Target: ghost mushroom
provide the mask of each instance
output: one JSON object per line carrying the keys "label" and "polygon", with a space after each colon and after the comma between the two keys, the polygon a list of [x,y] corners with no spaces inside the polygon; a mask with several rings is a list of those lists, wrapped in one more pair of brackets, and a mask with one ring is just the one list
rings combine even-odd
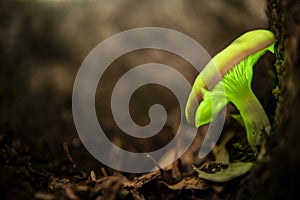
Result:
{"label": "ghost mushroom", "polygon": [[[253,74],[253,66],[258,60],[262,56],[268,51],[274,53],[274,46],[275,40],[274,35],[271,31],[265,30],[253,30],[242,35],[235,40],[223,50],[213,57],[197,77],[193,85],[191,93],[187,102],[186,111],[186,118],[188,122],[193,123],[198,127],[211,122],[224,107],[230,102],[234,104],[240,113],[242,121],[245,127],[247,135],[247,139],[254,152],[257,153],[257,146],[261,145],[263,134],[268,134],[270,131],[270,122],[263,108],[252,90],[251,85]],[[195,95],[198,101],[194,101]],[[212,100],[218,103],[212,104]],[[221,80],[217,78],[218,76],[222,78]],[[207,88],[210,84],[210,89]]]}

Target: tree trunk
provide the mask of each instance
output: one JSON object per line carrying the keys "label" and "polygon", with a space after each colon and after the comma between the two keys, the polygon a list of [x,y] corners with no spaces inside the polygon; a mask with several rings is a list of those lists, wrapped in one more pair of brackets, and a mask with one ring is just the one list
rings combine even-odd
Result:
{"label": "tree trunk", "polygon": [[268,193],[264,194],[265,199],[291,199],[300,195],[298,187],[300,179],[300,121],[300,61],[299,57],[300,43],[300,4],[299,0],[269,0],[268,3],[269,15],[271,30],[275,32],[278,41],[276,58],[277,62],[276,64],[278,76],[279,84],[282,92],[281,97],[282,103],[279,104],[276,117],[278,120],[278,131],[275,131],[274,142],[275,146],[272,147],[270,169],[267,182],[268,188]]}

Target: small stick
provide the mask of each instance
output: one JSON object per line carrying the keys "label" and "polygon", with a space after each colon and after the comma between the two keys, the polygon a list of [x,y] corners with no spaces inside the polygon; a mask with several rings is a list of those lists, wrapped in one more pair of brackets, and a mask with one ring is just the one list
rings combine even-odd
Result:
{"label": "small stick", "polygon": [[91,170],[90,174],[91,180],[95,182],[96,180],[96,175],[94,171],[95,170]]}
{"label": "small stick", "polygon": [[76,168],[76,165],[70,153],[68,145],[66,142],[63,142],[63,149],[66,156],[69,161],[73,164],[73,168]]}
{"label": "small stick", "polygon": [[100,169],[104,177],[107,177],[108,175],[104,167],[100,167],[102,168]]}
{"label": "small stick", "polygon": [[164,171],[155,159],[148,153],[144,153],[144,155],[148,158],[154,162],[152,163],[156,163],[155,164],[159,169],[160,171]]}

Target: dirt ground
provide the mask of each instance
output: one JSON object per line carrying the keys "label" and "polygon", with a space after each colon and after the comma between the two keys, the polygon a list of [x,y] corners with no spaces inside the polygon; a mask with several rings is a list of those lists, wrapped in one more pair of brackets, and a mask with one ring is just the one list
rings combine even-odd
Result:
{"label": "dirt ground", "polygon": [[[38,199],[42,200],[63,199],[228,199],[253,199],[255,194],[261,194],[265,192],[267,182],[258,181],[278,171],[269,172],[270,165],[268,158],[255,163],[253,168],[247,173],[232,180],[220,183],[199,178],[192,165],[211,171],[229,167],[221,164],[206,164],[214,161],[216,155],[212,152],[204,159],[199,159],[197,155],[204,136],[205,126],[199,129],[197,137],[188,151],[176,162],[164,169],[144,174],[133,174],[120,172],[105,166],[88,153],[78,137],[72,114],[72,89],[77,71],[87,54],[99,43],[108,37],[131,28],[150,26],[170,28],[181,32],[195,39],[207,50],[210,55],[214,55],[241,34],[249,30],[260,28],[269,28],[269,22],[272,30],[278,31],[278,27],[273,27],[279,14],[269,13],[268,21],[266,2],[257,0],[199,1],[188,0],[160,1],[146,1],[142,3],[136,0],[92,1],[41,1],[0,1],[0,56],[1,60],[0,77],[0,199]],[[144,50],[123,56],[113,63],[102,82],[105,87],[97,89],[96,100],[96,110],[102,114],[99,121],[111,140],[125,149],[138,152],[143,145],[143,152],[165,145],[174,135],[174,129],[178,124],[178,106],[172,96],[162,88],[156,87],[152,91],[142,90],[132,100],[133,119],[142,124],[147,118],[136,113],[144,112],[145,104],[150,105],[158,101],[165,105],[168,112],[167,122],[160,137],[149,141],[138,141],[128,144],[128,138],[122,134],[113,119],[109,110],[109,100],[113,85],[124,72],[138,64],[149,62],[164,63],[180,70],[191,84],[197,74],[185,61],[169,53],[153,50]],[[266,111],[272,124],[278,123],[277,100],[271,92],[278,83],[267,74],[276,74],[275,61],[278,65],[279,54],[275,56],[267,54],[255,66],[253,88]],[[226,147],[232,161],[256,161],[245,139],[245,130],[235,121],[226,117],[226,122],[218,145]],[[278,142],[271,138],[268,151],[275,152]],[[164,93],[159,100],[153,98],[158,93]],[[227,111],[237,111],[230,104]],[[276,1],[268,3],[276,6]],[[227,143],[221,143],[228,138]]]}

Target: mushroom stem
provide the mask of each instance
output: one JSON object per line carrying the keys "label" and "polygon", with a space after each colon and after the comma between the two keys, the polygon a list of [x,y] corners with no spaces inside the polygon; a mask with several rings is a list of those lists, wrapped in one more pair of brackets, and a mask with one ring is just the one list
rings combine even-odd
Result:
{"label": "mushroom stem", "polygon": [[244,88],[244,87],[237,90],[236,91],[236,96],[230,100],[236,106],[239,111],[244,122],[247,134],[247,139],[252,148],[255,153],[257,153],[257,149],[256,147],[261,144],[263,134],[261,133],[266,133],[268,134],[270,130],[270,123],[266,114],[258,99],[257,98],[250,87]]}

